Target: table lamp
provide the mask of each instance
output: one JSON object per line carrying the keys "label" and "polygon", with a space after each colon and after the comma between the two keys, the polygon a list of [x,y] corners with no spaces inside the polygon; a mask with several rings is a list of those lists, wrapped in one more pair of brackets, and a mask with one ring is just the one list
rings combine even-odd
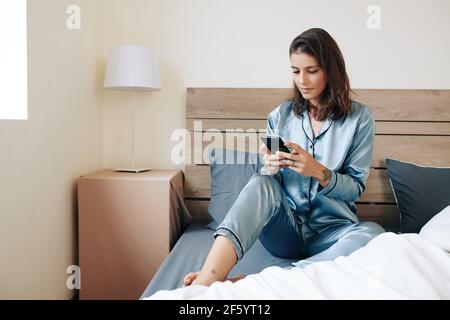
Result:
{"label": "table lamp", "polygon": [[111,47],[108,53],[107,64],[104,82],[104,88],[111,90],[130,91],[132,98],[132,135],[131,168],[115,169],[113,171],[139,173],[151,170],[147,168],[135,168],[135,133],[136,111],[136,106],[135,91],[157,91],[161,90],[160,79],[160,72],[156,52],[154,49],[133,45],[120,45]]}

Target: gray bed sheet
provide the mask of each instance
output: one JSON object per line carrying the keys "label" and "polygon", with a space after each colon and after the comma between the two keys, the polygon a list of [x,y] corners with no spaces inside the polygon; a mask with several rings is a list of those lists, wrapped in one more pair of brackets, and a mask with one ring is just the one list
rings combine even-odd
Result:
{"label": "gray bed sheet", "polygon": [[[151,296],[159,290],[170,290],[182,287],[182,280],[187,273],[200,270],[214,240],[213,235],[214,231],[206,227],[207,223],[192,223],[186,229],[162,264],[153,278],[139,299]],[[274,256],[264,248],[258,239],[255,243],[238,263],[234,267],[228,276],[231,277],[242,275],[247,275],[257,273],[270,266],[291,267],[291,263],[298,260],[285,259]]]}

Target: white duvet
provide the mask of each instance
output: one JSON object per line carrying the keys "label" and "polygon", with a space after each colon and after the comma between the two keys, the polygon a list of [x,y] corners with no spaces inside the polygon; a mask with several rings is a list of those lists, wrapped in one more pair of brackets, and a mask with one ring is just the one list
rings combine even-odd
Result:
{"label": "white duvet", "polygon": [[[339,257],[333,261],[318,262],[303,268],[284,269],[279,267],[269,267],[257,274],[251,275],[235,283],[228,282],[216,282],[209,287],[197,285],[168,291],[164,290],[159,291],[147,299],[309,299],[450,299],[450,255],[446,250],[450,233],[449,229],[443,230],[444,243],[436,243],[433,231],[428,230],[426,234],[406,234],[384,233],[375,238],[364,247],[354,252],[347,257]],[[450,222],[450,208],[449,206],[446,215]],[[442,223],[438,224],[442,230]]]}

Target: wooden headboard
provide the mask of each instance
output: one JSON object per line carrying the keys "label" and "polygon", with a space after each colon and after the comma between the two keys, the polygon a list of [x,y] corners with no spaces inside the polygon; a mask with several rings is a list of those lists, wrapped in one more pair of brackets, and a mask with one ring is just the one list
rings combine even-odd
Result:
{"label": "wooden headboard", "polygon": [[[371,109],[376,121],[376,133],[372,166],[366,185],[366,190],[357,203],[359,220],[371,220],[379,223],[388,230],[396,232],[399,228],[399,215],[386,171],[385,158],[393,158],[423,165],[438,166],[450,166],[450,90],[391,90],[365,89],[356,91],[352,99],[368,105]],[[215,128],[218,135],[222,132],[225,147],[225,130],[230,129],[241,129],[241,133],[235,133],[237,148],[257,153],[260,141],[257,134],[266,128],[267,115],[289,96],[290,89],[204,88],[187,88],[186,126],[192,137],[187,143],[202,145],[202,150],[206,150],[212,142],[208,141],[199,142],[199,133],[194,143],[194,131],[211,132]],[[210,197],[210,172],[208,162],[192,153],[187,155],[185,170],[185,199],[194,221],[207,221],[211,219],[207,211]]]}

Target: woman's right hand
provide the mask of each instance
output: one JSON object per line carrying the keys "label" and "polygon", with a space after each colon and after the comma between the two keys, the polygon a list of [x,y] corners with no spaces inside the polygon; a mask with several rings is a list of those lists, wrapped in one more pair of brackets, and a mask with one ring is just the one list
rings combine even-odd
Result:
{"label": "woman's right hand", "polygon": [[262,144],[260,150],[260,151],[263,155],[264,162],[264,166],[261,172],[262,174],[267,175],[274,175],[278,173],[280,169],[279,165],[279,161],[285,157],[283,157],[275,154],[271,154],[271,153],[264,144]]}

